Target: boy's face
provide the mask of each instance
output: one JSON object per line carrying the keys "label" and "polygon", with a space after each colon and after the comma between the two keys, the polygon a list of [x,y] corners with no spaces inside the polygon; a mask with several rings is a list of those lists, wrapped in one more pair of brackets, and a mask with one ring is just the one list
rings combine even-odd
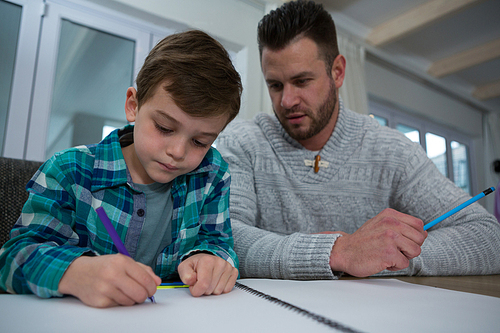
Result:
{"label": "boy's face", "polygon": [[226,124],[229,116],[209,117],[193,117],[188,115],[177,106],[160,83],[153,96],[138,109],[135,89],[131,87],[127,91],[127,98],[125,108],[128,122],[135,122],[134,133],[134,144],[122,149],[128,167],[134,183],[147,184],[155,182],[168,183],[178,176],[192,171],[199,165],[213,143]]}

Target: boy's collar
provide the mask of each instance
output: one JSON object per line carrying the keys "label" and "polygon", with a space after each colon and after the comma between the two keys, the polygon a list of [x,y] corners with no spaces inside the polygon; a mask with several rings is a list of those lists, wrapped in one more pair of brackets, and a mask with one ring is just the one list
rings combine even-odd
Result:
{"label": "boy's collar", "polygon": [[133,126],[127,125],[122,129],[113,131],[100,142],[96,145],[95,152],[94,169],[92,179],[92,191],[98,190],[103,188],[121,185],[127,182],[127,167],[121,150],[120,137],[130,132],[133,130]]}

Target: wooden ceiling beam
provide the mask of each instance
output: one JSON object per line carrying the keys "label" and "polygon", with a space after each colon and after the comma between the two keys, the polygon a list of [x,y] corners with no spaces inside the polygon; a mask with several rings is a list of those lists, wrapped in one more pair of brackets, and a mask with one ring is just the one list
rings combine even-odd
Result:
{"label": "wooden ceiling beam", "polygon": [[500,80],[495,82],[477,87],[474,91],[472,96],[480,100],[485,100],[493,98],[500,97]]}
{"label": "wooden ceiling beam", "polygon": [[500,39],[498,39],[493,41],[451,56],[432,63],[428,70],[429,74],[435,77],[442,77],[465,69],[500,57]]}
{"label": "wooden ceiling beam", "polygon": [[465,8],[473,4],[483,1],[484,0],[431,0],[392,19],[372,29],[371,33],[367,36],[366,41],[371,44],[378,47],[396,40],[425,26]]}

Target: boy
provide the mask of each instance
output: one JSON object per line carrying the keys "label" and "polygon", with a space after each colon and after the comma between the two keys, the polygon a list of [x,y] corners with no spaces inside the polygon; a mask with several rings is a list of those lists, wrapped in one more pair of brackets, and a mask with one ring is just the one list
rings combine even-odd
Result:
{"label": "boy", "polygon": [[[230,177],[226,163],[211,145],[223,129],[238,114],[242,89],[240,79],[223,47],[211,37],[200,31],[189,31],[165,37],[150,53],[137,77],[137,90],[132,87],[127,90],[125,109],[127,121],[135,123],[113,132],[98,144],[72,148],[56,154],[43,165],[28,184],[29,197],[8,241],[0,251],[0,288],[13,293],[34,293],[43,298],[68,294],[95,308],[141,303],[154,294],[162,278],[174,278],[178,275],[184,283],[189,285],[193,296],[227,293],[233,288],[238,275],[238,261],[234,251],[228,210]],[[105,210],[132,258],[118,254],[95,210],[101,205]]]}

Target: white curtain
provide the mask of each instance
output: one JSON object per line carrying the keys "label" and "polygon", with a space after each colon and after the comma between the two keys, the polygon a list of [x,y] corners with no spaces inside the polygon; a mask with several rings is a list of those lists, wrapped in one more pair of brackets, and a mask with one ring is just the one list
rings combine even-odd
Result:
{"label": "white curtain", "polygon": [[357,43],[347,36],[339,33],[337,34],[339,50],[346,59],[346,72],[343,85],[340,89],[339,92],[345,107],[361,114],[368,114],[368,99],[366,90],[365,71],[365,48]]}
{"label": "white curtain", "polygon": [[[483,146],[485,147],[484,156],[484,163],[486,171],[485,174],[485,182],[487,187],[494,186],[498,192],[500,190],[497,185],[500,187],[500,174],[494,172],[492,164],[494,160],[500,159],[500,113],[495,113],[491,112],[483,116]],[[488,210],[493,213],[494,209],[494,202],[495,195],[486,196],[486,203],[485,205]]]}

